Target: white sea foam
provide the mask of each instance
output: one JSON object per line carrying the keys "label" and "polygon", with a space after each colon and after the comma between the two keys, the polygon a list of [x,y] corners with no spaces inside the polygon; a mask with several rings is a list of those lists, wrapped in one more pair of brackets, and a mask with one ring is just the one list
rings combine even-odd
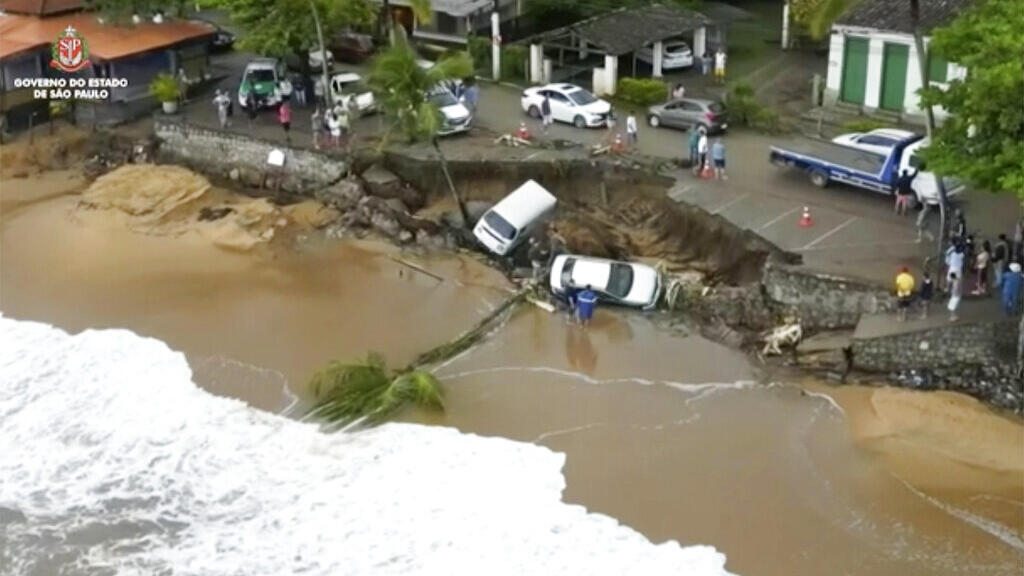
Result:
{"label": "white sea foam", "polygon": [[0,572],[7,574],[87,573],[205,575],[372,574],[515,575],[532,574],[725,576],[725,556],[706,546],[682,547],[673,541],[656,545],[613,519],[561,502],[564,456],[535,445],[463,434],[452,429],[395,423],[353,434],[324,434],[315,426],[255,410],[238,401],[213,396],[194,386],[185,357],[156,341],[121,330],[88,331],[72,337],[50,326],[0,318]]}

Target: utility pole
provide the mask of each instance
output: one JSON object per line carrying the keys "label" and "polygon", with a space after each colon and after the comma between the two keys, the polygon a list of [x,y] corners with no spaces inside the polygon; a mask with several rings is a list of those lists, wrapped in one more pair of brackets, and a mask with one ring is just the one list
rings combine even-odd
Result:
{"label": "utility pole", "polygon": [[500,60],[501,56],[500,52],[501,46],[500,25],[499,0],[494,0],[492,5],[491,20],[492,44],[492,77],[495,81],[500,80],[501,66]]}
{"label": "utility pole", "polygon": [[327,54],[324,42],[322,27],[314,0],[309,0],[309,4],[313,15],[319,45],[321,60],[321,67],[324,98],[325,106],[329,108],[333,103],[333,98],[330,89],[329,77],[327,59]]}
{"label": "utility pole", "polygon": [[790,4],[789,0],[785,0],[784,7],[783,5],[781,47],[784,51],[790,47],[789,37],[790,31]]}

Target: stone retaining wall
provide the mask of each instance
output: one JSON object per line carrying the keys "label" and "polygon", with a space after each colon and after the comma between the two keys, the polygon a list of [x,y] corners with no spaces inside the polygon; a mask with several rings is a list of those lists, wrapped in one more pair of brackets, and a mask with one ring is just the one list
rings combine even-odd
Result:
{"label": "stone retaining wall", "polygon": [[895,310],[896,300],[893,294],[875,284],[858,280],[816,272],[807,269],[781,265],[769,262],[765,267],[762,283],[765,297],[774,304],[797,313],[805,329],[817,330],[855,327],[862,314],[869,314]]}
{"label": "stone retaining wall", "polygon": [[[159,143],[157,156],[160,161],[184,165],[209,176],[237,180],[247,186],[259,188],[268,187],[271,183],[285,192],[308,195],[340,180],[347,174],[348,168],[344,160],[309,150],[290,148],[268,141],[187,125],[157,121],[153,127]],[[270,151],[280,149],[286,157],[282,168],[271,166],[267,162]]]}
{"label": "stone retaining wall", "polygon": [[870,338],[852,339],[853,367],[864,370],[887,372],[897,370],[951,368],[961,368],[965,366],[982,366],[1006,363],[1013,363],[1017,337],[1017,323],[1011,319],[994,322],[948,324],[925,330]]}

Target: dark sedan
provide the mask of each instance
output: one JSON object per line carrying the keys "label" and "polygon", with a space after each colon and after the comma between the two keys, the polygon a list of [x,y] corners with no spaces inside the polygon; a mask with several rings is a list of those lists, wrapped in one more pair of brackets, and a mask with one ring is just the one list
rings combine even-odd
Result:
{"label": "dark sedan", "polygon": [[669,127],[685,129],[696,127],[709,133],[724,132],[728,127],[728,118],[725,106],[720,102],[712,100],[687,98],[676,99],[649,107],[647,112],[648,122],[652,127]]}

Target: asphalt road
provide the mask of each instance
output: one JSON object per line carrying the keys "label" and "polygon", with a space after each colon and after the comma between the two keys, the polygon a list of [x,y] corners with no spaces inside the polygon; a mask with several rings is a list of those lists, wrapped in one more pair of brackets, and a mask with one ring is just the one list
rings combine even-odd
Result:
{"label": "asphalt road", "polygon": [[[734,130],[721,137],[727,149],[728,181],[702,180],[683,169],[676,172],[677,182],[669,194],[673,200],[698,205],[762,236],[785,249],[802,254],[807,265],[831,273],[890,283],[902,265],[919,272],[925,258],[937,252],[934,241],[918,241],[914,214],[902,217],[893,214],[891,197],[838,184],[822,189],[813,186],[803,173],[772,166],[768,161],[768,147],[775,138],[744,130]],[[498,133],[514,133],[523,121],[534,134],[540,134],[541,125],[522,112],[518,88],[483,82],[475,124]],[[1000,232],[1009,233],[1021,212],[1019,204],[1012,196],[970,191],[956,202],[965,210],[969,229],[980,236],[993,238]],[[676,159],[686,154],[686,132],[663,128],[657,129],[646,125],[642,110],[637,110],[640,123],[638,153]],[[546,136],[576,141],[588,145],[611,139],[607,129],[581,129],[557,123]],[[235,129],[278,140],[284,135],[271,112],[263,112],[251,126],[244,116],[235,116]],[[250,56],[237,52],[218,57],[216,63],[229,75],[220,85],[235,94],[240,73]],[[310,145],[309,109],[299,109],[293,112],[292,143]],[[205,96],[188,108],[189,120],[216,125],[214,109]],[[356,135],[377,132],[383,125],[379,115],[361,119],[354,125]],[[808,227],[799,226],[802,209],[808,207],[813,224]],[[934,236],[938,227],[937,210],[929,216],[929,229]],[[617,129],[624,130],[626,110],[620,110]]]}

